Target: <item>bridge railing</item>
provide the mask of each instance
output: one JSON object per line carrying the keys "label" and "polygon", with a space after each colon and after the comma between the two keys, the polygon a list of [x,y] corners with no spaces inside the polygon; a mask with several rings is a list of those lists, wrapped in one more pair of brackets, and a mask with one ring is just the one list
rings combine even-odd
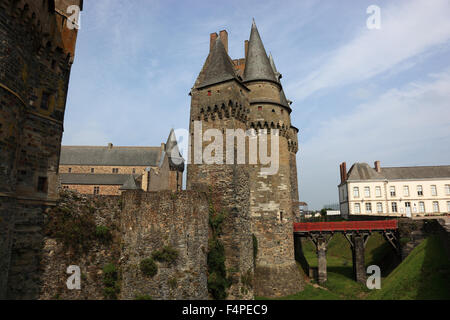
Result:
{"label": "bridge railing", "polygon": [[294,223],[294,232],[298,232],[321,231],[325,232],[338,231],[362,231],[367,230],[371,231],[384,230],[391,230],[398,229],[397,220],[380,220],[376,221],[353,221],[331,222],[316,222],[298,223]]}

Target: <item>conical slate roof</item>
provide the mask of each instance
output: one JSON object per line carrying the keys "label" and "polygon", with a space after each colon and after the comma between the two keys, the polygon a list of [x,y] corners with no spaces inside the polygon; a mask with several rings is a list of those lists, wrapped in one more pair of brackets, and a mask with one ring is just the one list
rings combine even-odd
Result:
{"label": "conical slate roof", "polygon": [[183,158],[179,149],[175,133],[173,129],[171,129],[165,148],[165,152],[167,155],[169,159],[171,165],[174,166],[179,167],[184,169],[184,158]]}
{"label": "conical slate roof", "polygon": [[125,182],[120,188],[120,190],[137,190],[139,189],[136,184],[136,182],[133,176],[134,175],[129,175],[128,179]]}
{"label": "conical slate roof", "polygon": [[195,87],[202,87],[229,80],[236,78],[237,79],[233,64],[227,53],[223,44],[219,36],[215,42],[214,46],[210,53],[205,64],[203,71],[203,77],[200,81]]}
{"label": "conical slate roof", "polygon": [[281,76],[282,78],[281,73],[278,72],[275,65],[274,60],[271,53],[270,52],[269,57],[270,64],[275,75],[278,81],[279,83],[281,78]]}
{"label": "conical slate roof", "polygon": [[267,80],[277,82],[276,77],[274,73],[260,36],[258,30],[254,21],[253,21],[248,47],[248,51],[246,60],[246,64],[244,74],[244,81],[261,80]]}
{"label": "conical slate roof", "polygon": [[280,100],[281,104],[285,106],[290,107],[290,104],[286,97],[283,89],[281,89],[280,92]]}

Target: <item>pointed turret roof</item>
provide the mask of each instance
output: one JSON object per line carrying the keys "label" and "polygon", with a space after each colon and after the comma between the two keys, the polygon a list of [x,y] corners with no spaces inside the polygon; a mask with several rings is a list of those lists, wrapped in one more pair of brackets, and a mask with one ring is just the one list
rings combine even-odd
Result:
{"label": "pointed turret roof", "polygon": [[199,82],[200,83],[196,84],[196,88],[203,87],[217,83],[223,82],[229,80],[234,79],[238,80],[237,76],[235,72],[233,63],[228,55],[224,46],[219,36],[215,42],[213,47],[205,63],[204,69],[199,77]]}
{"label": "pointed turret roof", "polygon": [[177,139],[174,130],[172,128],[166,143],[164,152],[168,155],[170,165],[171,164],[172,167],[175,167],[181,170],[181,171],[184,170],[184,159],[182,156],[178,146]]}
{"label": "pointed turret roof", "polygon": [[278,81],[279,83],[282,76],[281,73],[278,72],[275,65],[274,60],[271,53],[270,52],[269,57],[270,64],[275,75]]}
{"label": "pointed turret roof", "polygon": [[122,190],[137,190],[139,189],[136,184],[136,182],[133,176],[134,175],[129,175],[129,176],[125,182],[119,189]]}
{"label": "pointed turret roof", "polygon": [[257,28],[254,19],[253,21],[248,47],[248,51],[246,59],[246,64],[244,74],[244,81],[261,80],[267,80],[277,82],[277,79],[275,75],[266,52]]}

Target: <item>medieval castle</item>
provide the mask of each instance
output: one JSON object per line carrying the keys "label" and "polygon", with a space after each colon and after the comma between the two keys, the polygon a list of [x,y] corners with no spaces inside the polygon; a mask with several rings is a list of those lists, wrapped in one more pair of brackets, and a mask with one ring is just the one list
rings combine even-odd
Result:
{"label": "medieval castle", "polygon": [[[290,123],[291,103],[286,97],[272,55],[268,56],[254,21],[249,40],[245,42],[245,58],[233,60],[228,56],[228,35],[226,31],[211,34],[209,53],[191,92],[190,129],[190,153],[195,154],[193,142],[195,136],[214,128],[224,133],[229,129],[251,132],[245,139],[247,145],[255,137],[267,133],[267,145],[276,137],[279,142],[278,173],[271,175],[261,174],[262,161],[241,163],[235,158],[225,164],[187,163],[187,190],[181,190],[181,176],[183,169],[170,151],[177,148],[170,140],[159,150],[127,150],[135,154],[134,159],[157,152],[157,159],[131,163],[109,162],[113,159],[127,159],[126,150],[111,146],[88,151],[67,146],[60,164],[63,121],[70,69],[73,59],[77,31],[65,27],[68,5],[74,4],[82,8],[82,1],[68,0],[27,1],[23,0],[0,0],[0,224],[0,298],[40,298],[46,274],[42,275],[42,262],[52,258],[41,251],[48,243],[43,234],[44,214],[58,203],[58,185],[77,185],[69,169],[74,165],[93,165],[92,158],[99,152],[110,155],[97,165],[114,170],[118,165],[134,171],[136,165],[140,175],[131,170],[117,183],[112,196],[105,196],[119,211],[120,247],[121,299],[131,299],[137,294],[148,294],[159,299],[209,299],[209,286],[215,276],[208,271],[209,252],[214,244],[223,249],[227,299],[251,299],[255,296],[275,297],[296,293],[303,289],[303,280],[294,258],[293,220],[298,202],[298,191],[296,157],[298,129]],[[178,252],[177,265],[164,266],[150,279],[138,270],[139,262],[153,252],[169,245]],[[108,177],[88,176],[91,172],[78,172],[82,179],[92,181]],[[47,269],[47,278],[65,277],[56,271]],[[178,285],[167,286],[176,277]],[[245,158],[253,157],[246,149]],[[155,167],[146,173],[146,166]],[[200,132],[195,124],[201,122]],[[202,149],[209,145],[202,141]],[[225,153],[216,156],[227,157]]]}

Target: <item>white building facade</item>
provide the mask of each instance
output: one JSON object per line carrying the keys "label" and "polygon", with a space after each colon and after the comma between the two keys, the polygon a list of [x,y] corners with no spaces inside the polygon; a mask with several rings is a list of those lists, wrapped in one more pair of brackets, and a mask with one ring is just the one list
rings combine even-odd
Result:
{"label": "white building facade", "polygon": [[373,169],[366,163],[355,163],[347,173],[345,163],[340,164],[341,174],[341,182],[338,187],[341,213],[345,219],[350,215],[389,216],[408,217],[450,214],[450,166],[390,167],[382,168],[377,160]]}

